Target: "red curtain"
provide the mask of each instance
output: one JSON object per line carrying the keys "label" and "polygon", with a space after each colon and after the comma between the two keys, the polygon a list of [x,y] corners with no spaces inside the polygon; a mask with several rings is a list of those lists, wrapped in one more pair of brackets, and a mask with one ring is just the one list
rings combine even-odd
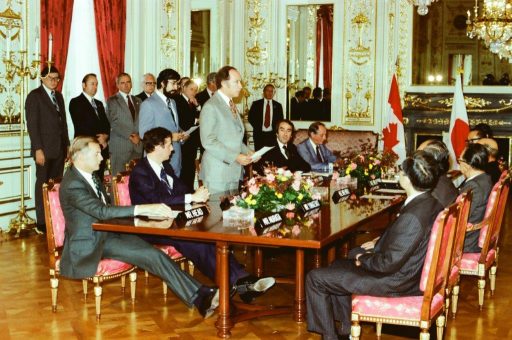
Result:
{"label": "red curtain", "polygon": [[[316,86],[318,87],[319,83],[320,61],[323,60],[323,88],[332,88],[332,48],[333,26],[333,5],[321,5],[317,12],[316,43]],[[323,55],[321,55],[322,49],[323,47]]]}
{"label": "red curtain", "polygon": [[97,42],[99,61],[102,81],[105,98],[107,98],[114,94],[117,90],[115,82],[115,77],[124,70],[125,43],[126,27],[126,0],[94,0],[94,6]]}
{"label": "red curtain", "polygon": [[59,84],[58,91],[62,89],[64,73],[66,66],[68,48],[74,0],[41,0],[40,4],[41,6],[40,20],[41,32],[41,41],[42,69],[47,65],[45,63],[48,59],[48,51],[49,35],[51,32],[53,39],[53,45],[52,50],[54,65],[60,72],[61,80]]}

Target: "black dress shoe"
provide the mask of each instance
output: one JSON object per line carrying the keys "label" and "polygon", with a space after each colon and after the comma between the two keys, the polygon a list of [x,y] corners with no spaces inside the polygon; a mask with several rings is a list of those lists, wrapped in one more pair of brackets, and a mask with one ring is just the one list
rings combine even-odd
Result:
{"label": "black dress shoe", "polygon": [[219,304],[219,290],[216,288],[211,288],[203,286],[199,288],[198,297],[194,300],[194,304],[199,312],[203,317],[204,319],[208,318],[212,315]]}
{"label": "black dress shoe", "polygon": [[275,280],[273,277],[259,278],[252,275],[249,275],[236,281],[236,289],[242,301],[246,303],[251,303],[256,297],[261,295],[275,284]]}

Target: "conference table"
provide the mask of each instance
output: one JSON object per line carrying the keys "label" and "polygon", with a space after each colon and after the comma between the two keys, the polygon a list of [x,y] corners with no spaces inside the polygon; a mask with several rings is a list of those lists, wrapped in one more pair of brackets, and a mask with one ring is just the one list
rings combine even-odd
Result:
{"label": "conference table", "polygon": [[[320,266],[320,251],[327,250],[328,264],[334,260],[336,252],[335,243],[361,227],[370,229],[377,225],[376,220],[392,220],[403,202],[403,197],[397,196],[392,199],[378,199],[374,198],[350,200],[336,204],[332,201],[324,202],[321,207],[306,217],[293,212],[286,213],[282,225],[277,229],[262,235],[257,234],[254,227],[241,226],[223,220],[220,204],[222,197],[212,197],[208,203],[209,214],[188,223],[179,223],[173,220],[162,221],[139,218],[122,218],[99,221],[93,224],[93,229],[103,231],[164,236],[181,239],[215,243],[217,248],[216,259],[216,282],[219,287],[219,307],[216,325],[218,337],[225,338],[231,335],[230,331],[236,322],[265,315],[273,315],[291,313],[296,323],[305,321],[304,252],[310,250],[316,251],[316,267]],[[252,308],[252,312],[239,315],[230,315],[229,257],[229,246],[234,244],[261,247],[286,247],[295,249],[295,295],[293,307],[281,307],[271,306],[264,309]],[[183,210],[184,206],[178,207],[173,208]]]}

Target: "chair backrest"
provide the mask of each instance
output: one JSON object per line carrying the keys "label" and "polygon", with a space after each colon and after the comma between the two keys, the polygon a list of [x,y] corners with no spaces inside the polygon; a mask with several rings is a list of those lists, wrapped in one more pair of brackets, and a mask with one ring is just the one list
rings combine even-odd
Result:
{"label": "chair backrest", "polygon": [[456,228],[459,210],[457,205],[451,205],[439,213],[433,225],[428,245],[420,283],[420,288],[424,293],[421,315],[423,320],[425,318],[430,319],[430,311],[432,299],[437,294],[441,294],[444,298],[446,283],[448,276],[448,268],[451,256]]}
{"label": "chair backrest", "polygon": [[498,202],[502,188],[502,180],[499,180],[493,187],[489,195],[486,207],[484,218],[479,224],[481,225],[478,243],[479,247],[482,248],[486,237],[489,230],[494,220],[496,213]]}
{"label": "chair backrest", "polygon": [[458,206],[458,213],[456,229],[454,239],[453,247],[451,256],[448,273],[450,274],[454,268],[460,269],[463,253],[463,248],[465,236],[472,198],[472,191],[470,191],[461,193],[454,204]]}
{"label": "chair backrest", "polygon": [[114,205],[121,206],[131,206],[131,201],[129,191],[129,186],[130,172],[122,172],[113,177],[112,186],[113,187]]}
{"label": "chair backrest", "polygon": [[64,243],[65,233],[64,235],[65,227],[65,222],[63,213],[61,207],[59,195],[60,185],[60,179],[51,180],[43,185],[43,202],[45,213],[45,220],[47,228],[47,239],[50,262],[50,268],[55,268],[55,264],[60,250]]}
{"label": "chair backrest", "polygon": [[485,262],[488,252],[493,249],[497,249],[499,237],[500,232],[504,214],[509,192],[510,182],[510,177],[506,176],[498,182],[499,186],[498,193],[498,198],[497,196],[492,222],[488,226],[487,232],[483,237],[482,233],[482,229],[480,233],[479,244],[480,246],[480,241],[484,236],[481,246],[482,250],[480,258],[480,262],[484,261]]}

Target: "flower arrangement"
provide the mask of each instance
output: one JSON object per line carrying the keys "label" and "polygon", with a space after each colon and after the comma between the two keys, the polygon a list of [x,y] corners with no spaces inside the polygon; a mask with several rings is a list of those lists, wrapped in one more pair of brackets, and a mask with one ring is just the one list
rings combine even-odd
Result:
{"label": "flower arrangement", "polygon": [[293,173],[282,168],[269,167],[264,170],[264,176],[255,176],[248,181],[242,194],[233,203],[240,207],[254,209],[257,211],[270,212],[276,212],[284,209],[291,210],[295,210],[296,206],[301,203],[316,199],[315,195],[310,192],[315,183],[309,178],[304,178],[300,172]]}
{"label": "flower arrangement", "polygon": [[394,168],[395,164],[398,159],[398,155],[391,151],[378,152],[368,144],[363,144],[361,152],[353,152],[348,156],[338,161],[339,176],[357,178],[358,188],[364,188],[368,186],[370,181],[381,177],[384,172],[391,168]]}

